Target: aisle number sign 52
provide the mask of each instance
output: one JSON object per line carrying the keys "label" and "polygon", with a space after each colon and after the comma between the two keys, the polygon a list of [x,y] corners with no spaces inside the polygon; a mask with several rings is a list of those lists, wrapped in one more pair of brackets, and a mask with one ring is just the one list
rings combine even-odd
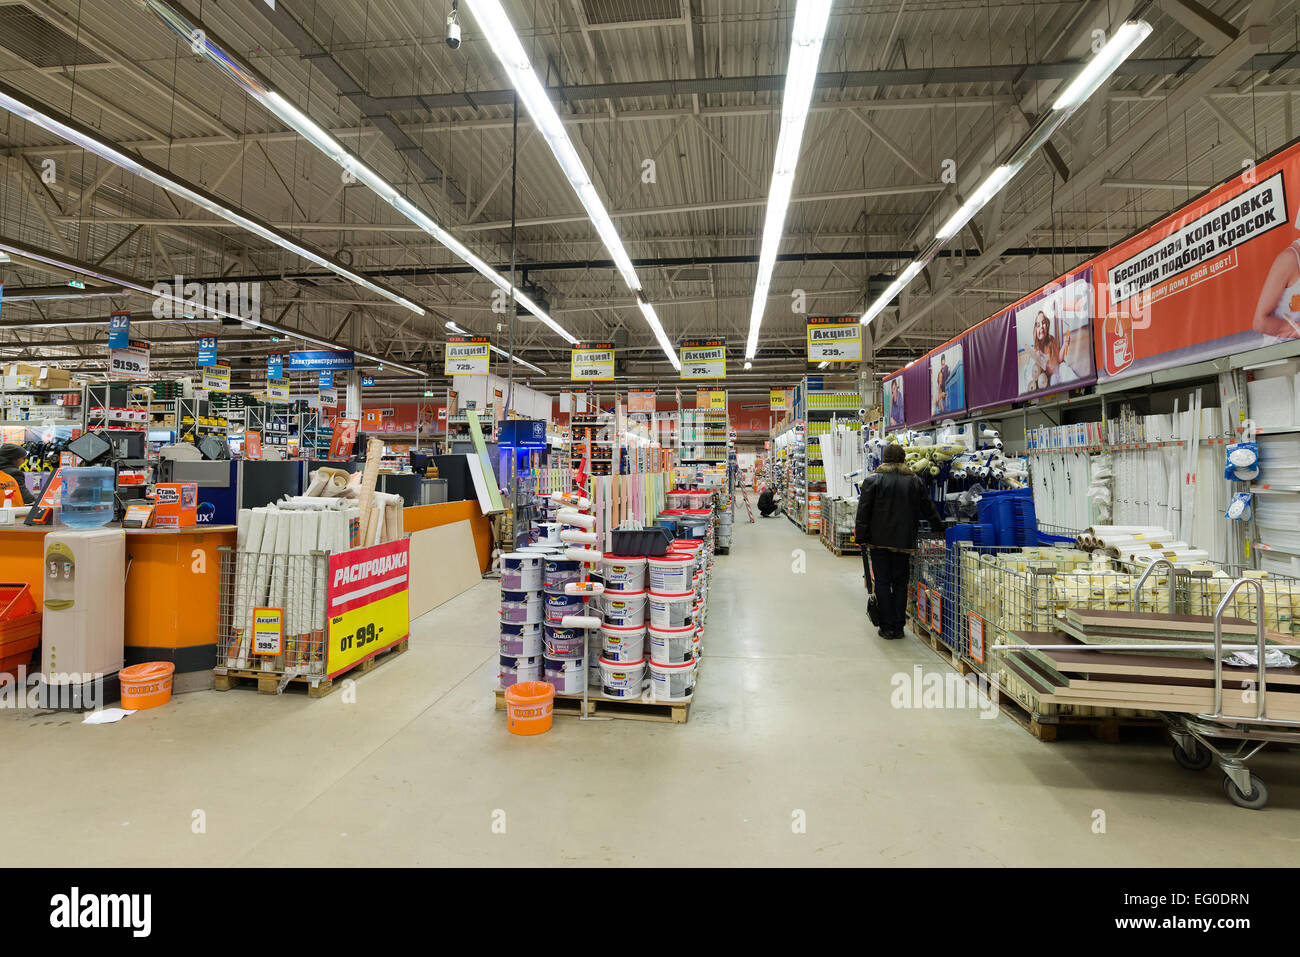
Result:
{"label": "aisle number sign 52", "polygon": [[453,336],[448,338],[445,351],[444,374],[449,376],[460,375],[488,375],[490,356],[490,343],[487,337],[477,336]]}

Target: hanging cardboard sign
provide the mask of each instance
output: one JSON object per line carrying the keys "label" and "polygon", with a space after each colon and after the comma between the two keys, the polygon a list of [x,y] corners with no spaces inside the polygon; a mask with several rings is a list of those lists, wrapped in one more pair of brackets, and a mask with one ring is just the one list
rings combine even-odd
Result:
{"label": "hanging cardboard sign", "polygon": [[697,410],[725,410],[727,406],[727,394],[725,390],[702,390],[697,390],[696,405]]}
{"label": "hanging cardboard sign", "polygon": [[681,377],[685,379],[726,378],[726,338],[717,338],[684,339],[680,351]]}
{"label": "hanging cardboard sign", "polygon": [[276,354],[268,356],[267,363],[267,375],[268,379],[280,379],[284,377],[284,355]]}
{"label": "hanging cardboard sign", "polygon": [[807,354],[809,363],[832,362],[860,362],[862,357],[861,323],[858,317],[809,317],[807,328]]}
{"label": "hanging cardboard sign", "polygon": [[269,378],[267,386],[268,400],[275,402],[288,402],[290,399],[290,380],[286,378]]}
{"label": "hanging cardboard sign", "polygon": [[362,376],[361,383],[361,387],[371,387],[375,385],[375,381],[373,376]]}
{"label": "hanging cardboard sign", "polygon": [[322,407],[331,408],[336,408],[338,404],[338,393],[336,389],[330,388],[319,389],[318,395],[320,403]]}
{"label": "hanging cardboard sign", "polygon": [[130,345],[130,326],[131,312],[115,312],[110,315],[109,335],[108,346],[110,350],[127,349]]}
{"label": "hanging cardboard sign", "polygon": [[614,380],[615,348],[613,342],[580,342],[574,344],[571,351],[571,380]]}
{"label": "hanging cardboard sign", "polygon": [[217,337],[200,337],[199,342],[197,364],[200,368],[217,364]]}
{"label": "hanging cardboard sign", "polygon": [[782,389],[770,389],[769,407],[770,411],[786,411],[788,407],[786,401],[786,390]]}
{"label": "hanging cardboard sign", "polygon": [[650,390],[630,390],[628,394],[627,408],[628,414],[653,414],[656,410],[656,390]]}
{"label": "hanging cardboard sign", "polygon": [[445,345],[444,374],[448,376],[459,375],[488,375],[490,359],[490,343],[488,337],[478,336],[449,336]]}
{"label": "hanging cardboard sign", "polygon": [[316,372],[323,370],[349,371],[354,367],[354,355],[353,351],[311,350],[288,353],[287,367],[289,371]]}
{"label": "hanging cardboard sign", "polygon": [[202,387],[205,391],[224,393],[230,393],[231,370],[228,365],[214,365],[204,369]]}
{"label": "hanging cardboard sign", "polygon": [[109,374],[111,378],[119,379],[142,380],[149,378],[150,355],[149,346],[141,341],[132,341],[126,348],[109,350]]}
{"label": "hanging cardboard sign", "polygon": [[269,656],[276,656],[282,653],[283,635],[283,609],[258,607],[253,609],[252,653],[256,655]]}

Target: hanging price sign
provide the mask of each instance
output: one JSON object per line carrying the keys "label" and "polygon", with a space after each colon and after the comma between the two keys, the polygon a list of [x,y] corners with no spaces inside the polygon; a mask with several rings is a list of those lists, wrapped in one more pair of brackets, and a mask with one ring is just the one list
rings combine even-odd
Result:
{"label": "hanging price sign", "polygon": [[449,336],[445,347],[444,374],[449,376],[458,375],[488,375],[490,357],[490,343],[488,337],[478,336]]}
{"label": "hanging price sign", "polygon": [[148,344],[133,340],[127,348],[110,350],[109,355],[109,373],[111,378],[116,378],[140,380],[148,378],[150,354]]}
{"label": "hanging price sign", "polygon": [[288,402],[290,399],[290,380],[287,378],[269,378],[267,385],[268,400],[276,402]]}
{"label": "hanging price sign", "polygon": [[214,365],[204,369],[202,389],[212,392],[230,393],[231,371],[229,365]]}
{"label": "hanging price sign", "polygon": [[573,345],[571,352],[571,380],[614,380],[615,351],[614,342],[581,342]]}
{"label": "hanging price sign", "polygon": [[782,389],[770,389],[770,394],[769,409],[772,411],[784,411],[788,408],[786,400],[786,390]]}
{"label": "hanging price sign", "polygon": [[861,325],[858,317],[817,317],[808,319],[807,332],[807,354],[809,363],[832,362],[859,362],[862,356]]}
{"label": "hanging price sign", "polygon": [[710,378],[726,378],[726,338],[704,338],[702,339],[688,339],[683,341],[680,352],[682,378],[687,379]]}

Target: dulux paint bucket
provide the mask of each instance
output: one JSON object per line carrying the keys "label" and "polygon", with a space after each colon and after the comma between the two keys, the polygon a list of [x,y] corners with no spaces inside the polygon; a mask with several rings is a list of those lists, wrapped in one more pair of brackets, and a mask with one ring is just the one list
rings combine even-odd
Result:
{"label": "dulux paint bucket", "polygon": [[542,560],[540,556],[516,552],[506,554],[501,557],[501,567],[500,586],[503,591],[534,591],[542,588]]}
{"label": "dulux paint bucket", "polygon": [[652,593],[648,596],[648,620],[651,627],[662,629],[674,629],[691,627],[695,624],[694,609],[696,596],[692,590],[675,595]]}
{"label": "dulux paint bucket", "polygon": [[650,687],[653,699],[657,701],[673,701],[689,699],[694,693],[696,662],[692,660],[684,663],[664,665],[649,662]]}
{"label": "dulux paint bucket", "polygon": [[542,611],[541,591],[501,591],[501,614],[502,622],[517,624],[532,624],[541,622]]}
{"label": "dulux paint bucket", "polygon": [[500,663],[500,681],[501,687],[508,687],[520,681],[536,681],[540,680],[542,665],[542,657],[521,657],[501,655],[499,659]]}
{"label": "dulux paint bucket", "polygon": [[561,525],[558,522],[548,521],[537,524],[537,542],[540,544],[553,544],[557,545],[561,543],[560,534]]}
{"label": "dulux paint bucket", "polygon": [[[544,636],[544,653],[548,658],[572,660],[582,658],[587,640],[585,630],[553,627],[548,626]],[[593,641],[593,647],[597,643]]]}
{"label": "dulux paint bucket", "polygon": [[693,658],[692,647],[696,628],[692,626],[674,629],[662,629],[651,626],[647,629],[650,648],[650,660],[660,664],[678,664]]}
{"label": "dulux paint bucket", "polygon": [[678,594],[690,590],[695,561],[689,554],[670,551],[661,557],[651,557],[647,559],[648,567],[649,589],[651,593]]}
{"label": "dulux paint bucket", "polygon": [[606,592],[601,598],[601,608],[605,624],[623,627],[640,627],[645,625],[647,597],[644,591],[636,592]]}
{"label": "dulux paint bucket", "polygon": [[572,596],[565,594],[562,586],[556,589],[548,589],[545,593],[545,612],[547,622],[559,623],[565,615],[582,615],[584,611],[584,602],[580,596]]}
{"label": "dulux paint bucket", "polygon": [[501,626],[500,654],[518,657],[533,657],[541,654],[543,645],[542,625],[538,624],[516,624],[503,622]]}
{"label": "dulux paint bucket", "polygon": [[581,694],[585,675],[581,660],[557,659],[547,656],[544,660],[543,680],[553,685],[557,694]]}
{"label": "dulux paint bucket", "polygon": [[644,644],[647,630],[643,627],[622,627],[605,624],[601,629],[601,657],[608,661],[625,663],[642,660],[644,656]]}
{"label": "dulux paint bucket", "polygon": [[632,662],[612,662],[602,658],[600,662],[602,692],[605,697],[623,699],[640,697],[645,676],[646,664],[644,660]]}
{"label": "dulux paint bucket", "polygon": [[552,557],[545,560],[543,575],[544,587],[548,589],[562,589],[565,584],[580,582],[582,575],[580,562],[564,558]]}
{"label": "dulux paint bucket", "polygon": [[607,591],[616,591],[633,592],[644,591],[647,563],[646,557],[606,555],[601,559],[600,568]]}

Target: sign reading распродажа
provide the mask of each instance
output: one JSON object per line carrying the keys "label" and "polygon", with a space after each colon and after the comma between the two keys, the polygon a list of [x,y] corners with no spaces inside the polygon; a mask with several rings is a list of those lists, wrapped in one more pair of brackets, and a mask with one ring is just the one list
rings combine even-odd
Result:
{"label": "sign reading \u0440\u0430\u0441\u043f\u0440\u043e\u0434\u0430\u0436\u0430", "polygon": [[328,677],[333,678],[365,660],[407,638],[409,634],[409,540],[402,540],[333,554],[329,558],[327,596],[328,633],[326,670]]}

